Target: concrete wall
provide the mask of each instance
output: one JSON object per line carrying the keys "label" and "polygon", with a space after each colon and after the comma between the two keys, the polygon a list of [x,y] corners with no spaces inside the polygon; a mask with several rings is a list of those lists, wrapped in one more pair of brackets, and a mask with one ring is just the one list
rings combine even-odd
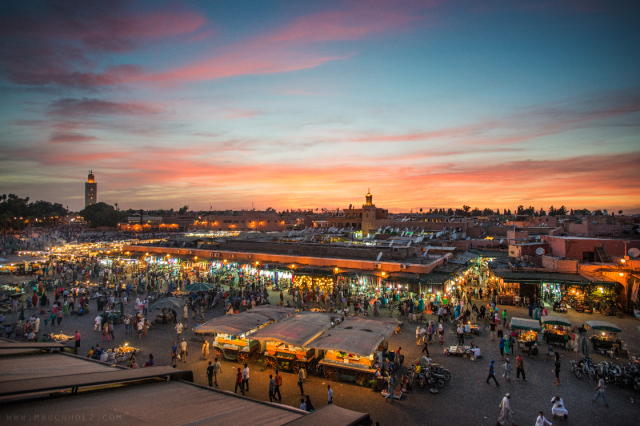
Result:
{"label": "concrete wall", "polygon": [[578,261],[574,260],[570,260],[560,259],[547,255],[542,255],[542,266],[547,269],[552,271],[568,273],[578,273],[580,265]]}
{"label": "concrete wall", "polygon": [[[583,256],[584,252],[595,252],[595,247],[600,246],[604,246],[607,253],[611,256],[623,256],[625,249],[625,240],[621,240],[590,238],[560,238],[552,236],[543,236],[541,239],[549,244],[553,256],[560,257],[564,257],[577,260],[583,260]],[[627,240],[626,244],[627,250],[634,247],[640,249],[640,240]]]}

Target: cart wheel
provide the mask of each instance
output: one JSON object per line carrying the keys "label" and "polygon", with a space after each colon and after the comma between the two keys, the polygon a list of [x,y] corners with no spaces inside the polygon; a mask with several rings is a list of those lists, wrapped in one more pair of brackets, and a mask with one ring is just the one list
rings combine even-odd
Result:
{"label": "cart wheel", "polygon": [[334,381],[338,379],[338,374],[336,369],[332,367],[325,367],[324,370],[324,377],[331,380],[335,380]]}
{"label": "cart wheel", "polygon": [[356,383],[360,385],[364,385],[370,378],[370,374],[368,373],[362,372],[358,372],[356,375]]}
{"label": "cart wheel", "polygon": [[304,367],[305,363],[300,361],[295,361],[293,364],[293,372],[297,374],[298,374],[299,371],[301,367]]}
{"label": "cart wheel", "polygon": [[217,358],[220,360],[224,359],[223,357],[223,353],[221,349],[219,348],[215,348],[215,351],[214,349]]}
{"label": "cart wheel", "polygon": [[237,359],[240,364],[243,364],[247,362],[248,360],[248,354],[246,353],[240,353],[237,355]]}
{"label": "cart wheel", "polygon": [[266,357],[265,360],[265,367],[271,369],[275,369],[276,367],[276,360],[271,357]]}

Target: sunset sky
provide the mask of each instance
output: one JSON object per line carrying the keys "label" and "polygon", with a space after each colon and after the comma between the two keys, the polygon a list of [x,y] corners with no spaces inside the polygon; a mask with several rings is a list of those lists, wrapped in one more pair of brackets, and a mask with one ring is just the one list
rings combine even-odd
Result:
{"label": "sunset sky", "polygon": [[640,1],[476,1],[373,0],[362,1],[155,1],[25,1],[0,3],[0,192],[63,203],[73,210],[84,208],[84,183],[91,168],[96,175],[99,201],[135,208],[245,209],[332,208],[362,204],[369,187],[376,205],[395,211],[463,206],[513,209],[520,205],[619,210],[640,213]]}

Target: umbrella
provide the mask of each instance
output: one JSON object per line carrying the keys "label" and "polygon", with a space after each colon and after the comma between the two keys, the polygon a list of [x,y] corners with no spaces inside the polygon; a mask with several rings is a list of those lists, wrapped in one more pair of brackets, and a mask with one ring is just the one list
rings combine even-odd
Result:
{"label": "umbrella", "polygon": [[199,283],[195,283],[185,286],[185,291],[191,292],[195,292],[208,291],[212,289],[213,285],[207,283],[203,283],[201,282]]}
{"label": "umbrella", "polygon": [[168,309],[180,307],[183,303],[182,299],[171,297],[167,298],[164,298],[157,301],[150,306],[149,310],[161,309],[166,308]]}

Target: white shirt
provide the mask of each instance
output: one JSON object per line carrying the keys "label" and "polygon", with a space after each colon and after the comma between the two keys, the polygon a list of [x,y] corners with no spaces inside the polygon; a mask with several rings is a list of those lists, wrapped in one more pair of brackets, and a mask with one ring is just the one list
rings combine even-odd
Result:
{"label": "white shirt", "polygon": [[328,401],[331,402],[332,402],[333,398],[333,393],[332,389],[329,389],[328,392]]}
{"label": "white shirt", "polygon": [[179,322],[176,326],[177,334],[181,334],[181,333],[183,329],[183,325],[180,323]]}
{"label": "white shirt", "polygon": [[182,341],[181,346],[182,351],[185,351],[186,353],[187,347],[187,343],[186,341]]}
{"label": "white shirt", "polygon": [[552,426],[552,423],[547,420],[544,416],[540,415],[539,415],[536,420],[535,426],[545,426],[545,424],[551,426]]}
{"label": "white shirt", "polygon": [[247,366],[243,371],[242,376],[243,380],[248,380],[249,378],[249,369]]}

